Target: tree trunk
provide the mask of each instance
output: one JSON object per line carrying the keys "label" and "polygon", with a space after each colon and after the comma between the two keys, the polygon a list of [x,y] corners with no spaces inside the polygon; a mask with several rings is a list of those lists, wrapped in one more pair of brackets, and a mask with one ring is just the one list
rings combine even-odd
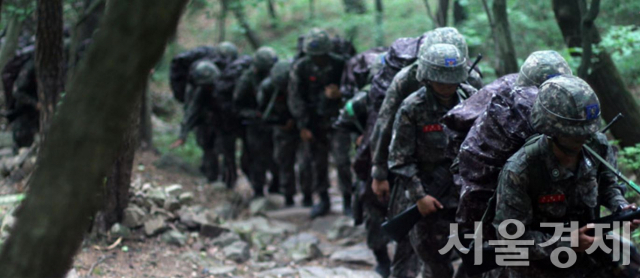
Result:
{"label": "tree trunk", "polygon": [[513,43],[509,25],[506,0],[494,0],[492,6],[496,37],[497,39],[496,43],[499,49],[499,65],[498,76],[503,76],[507,74],[519,72],[515,49]]}
{"label": "tree trunk", "polygon": [[309,17],[310,19],[314,19],[315,17],[315,0],[309,0]]}
{"label": "tree trunk", "polygon": [[448,14],[449,0],[439,0],[438,3],[438,10],[436,16],[437,26],[442,27],[443,27],[447,26],[448,19],[447,21]]}
{"label": "tree trunk", "polygon": [[68,68],[67,70],[68,80],[73,73],[79,59],[81,59],[79,51],[82,45],[86,40],[90,39],[97,28],[100,20],[104,12],[105,4],[105,0],[84,0],[84,10],[82,15],[75,24],[72,30],[72,38],[68,54]]}
{"label": "tree trunk", "polygon": [[[586,74],[582,78],[587,81],[597,94],[600,102],[602,115],[605,121],[610,122],[619,112],[625,116],[611,127],[611,131],[614,137],[620,141],[622,147],[633,146],[640,142],[640,108],[635,98],[625,85],[623,80],[609,53],[603,50],[594,57],[598,59],[586,59],[589,65],[586,71],[582,66],[577,74]],[[584,47],[584,40],[588,40],[587,44],[597,44],[601,40],[598,30],[593,22],[595,16],[590,24],[588,20],[583,21],[580,5],[586,6],[586,2],[578,3],[584,0],[553,0],[553,10],[566,44],[568,48]],[[571,53],[575,56],[581,55],[578,53]],[[584,22],[588,26],[583,26]],[[582,31],[587,31],[583,35]]]}
{"label": "tree trunk", "polygon": [[187,0],[109,0],[107,6],[107,13],[96,37],[77,73],[71,81],[64,101],[51,123],[50,131],[40,150],[38,166],[32,176],[28,194],[18,210],[16,223],[0,254],[0,277],[63,277],[71,265],[75,254],[81,244],[83,236],[98,207],[97,202],[103,186],[103,180],[116,159],[116,151],[121,148],[123,135],[130,126],[127,122],[134,111],[147,80],[149,71],[162,55],[168,39],[174,32]]}
{"label": "tree trunk", "polygon": [[276,27],[277,29],[278,21],[277,15],[276,13],[275,6],[273,2],[273,0],[267,0],[266,3],[267,3],[268,11],[270,16],[271,22],[271,27],[275,29]]}
{"label": "tree trunk", "polygon": [[63,19],[62,0],[37,0],[37,15],[36,48],[35,52],[36,64],[36,71],[38,83],[38,99],[40,106],[40,128],[41,138],[44,139],[47,128],[54,114],[59,95],[63,91],[64,73],[63,38]]}
{"label": "tree trunk", "polygon": [[454,1],[453,10],[453,16],[454,24],[455,26],[459,26],[461,24],[468,18],[468,14],[466,10],[466,7],[461,4],[460,5],[460,0],[456,0]]}
{"label": "tree trunk", "polygon": [[376,35],[375,39],[377,47],[378,46],[384,46],[384,35],[383,18],[384,12],[382,0],[375,0],[376,14]]}
{"label": "tree trunk", "polygon": [[152,125],[151,119],[152,113],[152,105],[150,97],[150,92],[147,84],[145,91],[142,97],[140,113],[139,136],[139,146],[143,149],[147,149],[153,147],[152,140],[153,142]]}
{"label": "tree trunk", "polygon": [[438,25],[438,22],[434,16],[434,15],[431,9],[429,2],[429,0],[423,0],[424,4],[427,11],[427,15],[428,15],[432,22],[435,27],[443,27]]}
{"label": "tree trunk", "polygon": [[222,42],[225,41],[226,23],[227,14],[228,10],[228,0],[220,0],[221,9],[221,13],[217,20],[218,22],[217,29],[218,27],[218,42]]}
{"label": "tree trunk", "polygon": [[260,40],[257,35],[251,27],[248,21],[247,21],[244,9],[244,4],[239,1],[235,1],[231,8],[238,22],[243,29],[246,37],[249,43],[255,51],[261,46]]}
{"label": "tree trunk", "polygon": [[[23,20],[19,19],[24,15],[14,13],[9,20],[5,37],[5,41],[0,50],[0,71],[3,69],[7,62],[16,55],[16,51],[18,50],[18,46]],[[8,104],[7,100],[4,101]],[[2,82],[1,78],[0,82]]]}
{"label": "tree trunk", "polygon": [[[351,15],[362,14],[366,13],[366,8],[365,3],[361,0],[343,0],[344,10],[346,14]],[[358,34],[358,26],[354,25],[347,28],[345,32],[347,39],[351,41],[355,40]]]}

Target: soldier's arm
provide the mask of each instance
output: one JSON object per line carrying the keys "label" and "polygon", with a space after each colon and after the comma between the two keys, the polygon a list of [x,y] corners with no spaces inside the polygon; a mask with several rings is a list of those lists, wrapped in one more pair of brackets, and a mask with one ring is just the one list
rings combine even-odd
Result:
{"label": "soldier's arm", "polygon": [[179,138],[185,140],[186,140],[188,134],[196,125],[202,112],[202,97],[203,89],[200,85],[187,91],[187,95],[185,97],[185,102],[183,107],[184,113],[183,119],[180,126],[180,133]]}
{"label": "soldier's arm", "polygon": [[401,72],[394,79],[387,92],[379,112],[371,137],[373,165],[372,174],[372,178],[379,180],[387,180],[388,176],[388,168],[387,163],[389,156],[389,146],[390,144],[397,112],[404,98],[400,96],[401,90],[406,89],[401,85],[403,84],[402,77],[405,73]]}
{"label": "soldier's arm", "polygon": [[[624,197],[625,188],[624,184],[620,184],[615,174],[602,164],[599,164],[598,175],[599,203],[603,205],[612,211],[616,211],[621,206],[627,205],[628,203]],[[617,160],[613,149],[610,144],[606,141],[606,137],[602,134],[595,135],[601,138],[595,138],[600,140],[602,151],[598,153],[604,153],[603,158],[611,165],[617,168]]]}
{"label": "soldier's arm", "polygon": [[259,113],[256,107],[251,107],[254,100],[251,98],[255,98],[252,91],[253,90],[249,72],[245,71],[236,84],[237,84],[233,94],[233,102],[234,108],[240,117],[244,118],[251,119],[259,117]]}
{"label": "soldier's arm", "polygon": [[393,135],[389,149],[389,156],[388,167],[392,172],[402,178],[408,180],[407,185],[412,203],[426,196],[427,194],[418,175],[418,170],[415,159],[416,143],[416,127],[408,107],[404,106],[397,113],[393,128]]}
{"label": "soldier's arm", "polygon": [[[525,232],[518,240],[533,240],[534,245],[528,245],[530,260],[538,260],[548,258],[553,250],[561,246],[570,247],[570,242],[558,240],[556,242],[545,247],[539,245],[547,242],[552,238],[551,234],[544,233],[540,231],[532,229],[533,209],[533,203],[527,191],[529,184],[528,179],[525,174],[515,172],[509,169],[505,165],[505,169],[500,173],[497,190],[496,213],[493,221],[493,225],[497,231],[500,224],[506,220],[516,220],[524,224],[525,228]],[[515,225],[509,224],[506,230],[509,235],[516,234],[516,229]],[[498,239],[505,240],[498,232],[497,235]]]}
{"label": "soldier's arm", "polygon": [[15,99],[19,102],[32,106],[37,107],[38,101],[37,94],[33,94],[37,91],[37,82],[36,78],[35,69],[33,63],[29,62],[25,67],[27,69],[20,73],[17,79],[15,84],[16,88],[12,94]]}
{"label": "soldier's arm", "polygon": [[288,95],[287,103],[290,111],[292,115],[296,120],[296,124],[299,129],[309,129],[309,116],[304,94],[307,93],[305,81],[301,77],[301,70],[297,62],[293,67],[293,68],[290,72]]}

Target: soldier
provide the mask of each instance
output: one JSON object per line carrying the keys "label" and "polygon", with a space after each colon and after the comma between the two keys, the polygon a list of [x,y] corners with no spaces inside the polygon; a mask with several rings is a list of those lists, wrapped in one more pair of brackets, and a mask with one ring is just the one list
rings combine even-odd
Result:
{"label": "soldier", "polygon": [[[614,212],[631,208],[635,209],[635,205],[629,205],[623,196],[623,189],[619,186],[615,175],[584,149],[585,145],[590,147],[611,164],[616,166],[615,155],[604,134],[598,133],[600,118],[600,111],[598,98],[586,82],[577,77],[564,75],[550,79],[542,84],[531,113],[531,123],[533,128],[542,135],[530,140],[508,160],[500,174],[496,197],[496,209],[493,224],[497,231],[499,224],[508,219],[519,221],[524,224],[525,230],[518,240],[533,240],[533,245],[529,247],[529,267],[508,266],[502,270],[501,276],[513,277],[612,277],[615,272],[614,265],[602,258],[597,258],[597,252],[590,255],[584,253],[594,242],[594,237],[587,235],[587,226],[579,228],[578,247],[571,247],[577,254],[576,261],[572,267],[562,269],[553,266],[550,259],[552,251],[559,247],[569,247],[570,242],[552,239],[553,235],[538,229],[538,223],[577,221],[588,223],[594,219],[599,211],[598,205],[602,205]],[[506,232],[511,235],[515,234],[515,225],[507,225]],[[638,227],[640,220],[634,220],[631,225],[632,230]],[[542,243],[551,244],[544,247],[538,245]]]}
{"label": "soldier", "polygon": [[440,118],[450,109],[465,99],[466,95],[459,89],[459,84],[467,79],[466,57],[456,46],[449,44],[435,44],[422,51],[418,61],[416,77],[424,86],[403,101],[395,120],[389,154],[389,169],[396,175],[395,186],[396,195],[398,188],[407,189],[410,203],[416,203],[420,212],[425,218],[418,222],[410,234],[411,245],[424,264],[422,277],[452,277],[453,269],[450,259],[450,252],[442,255],[438,252],[448,242],[449,224],[454,221],[457,199],[449,169],[451,162],[444,157],[446,138],[439,123]]}
{"label": "soldier", "polygon": [[188,83],[185,97],[184,110],[184,117],[180,127],[180,132],[179,139],[172,144],[171,148],[179,147],[185,143],[189,132],[195,128],[196,132],[197,143],[203,150],[203,157],[202,164],[200,169],[210,182],[217,179],[218,175],[218,159],[215,149],[215,138],[214,125],[216,122],[214,107],[213,92],[215,88],[215,82],[220,74],[220,70],[216,67],[214,63],[206,59],[194,62],[189,75],[190,82]]}
{"label": "soldier", "polygon": [[30,58],[25,64],[17,78],[15,88],[12,95],[15,100],[14,107],[8,117],[11,125],[15,147],[14,151],[24,147],[30,147],[34,141],[35,136],[39,130],[39,108],[37,92],[37,83],[34,63],[34,59]]}
{"label": "soldier", "polygon": [[262,122],[263,111],[258,110],[257,96],[259,87],[262,81],[267,78],[272,67],[278,60],[275,50],[270,47],[261,47],[256,51],[252,65],[249,69],[245,70],[238,82],[234,91],[233,98],[234,107],[236,111],[246,125],[246,139],[247,149],[251,158],[249,168],[250,173],[249,180],[252,184],[254,191],[254,197],[259,197],[264,195],[263,188],[266,183],[266,173],[268,169],[273,177],[269,188],[269,192],[274,193],[279,193],[278,168],[276,163],[273,158],[272,128]]}
{"label": "soldier", "polygon": [[224,41],[219,44],[217,48],[220,57],[219,59],[224,62],[224,66],[226,69],[226,66],[230,64],[238,58],[238,50],[235,44],[232,43],[227,41]]}
{"label": "soldier", "polygon": [[345,144],[332,144],[332,140],[341,140],[331,128],[332,118],[337,116],[342,103],[342,95],[339,87],[344,65],[344,61],[330,52],[332,45],[328,34],[323,30],[314,28],[305,36],[303,49],[306,55],[294,63],[290,75],[288,104],[291,112],[294,117],[302,139],[312,162],[313,172],[313,188],[320,196],[320,203],[314,206],[311,212],[312,218],[328,214],[331,207],[328,191],[330,185],[328,177],[328,154],[333,146],[333,156],[337,164],[340,187],[343,191],[344,204],[350,202],[351,179],[348,152],[349,146],[342,146]]}

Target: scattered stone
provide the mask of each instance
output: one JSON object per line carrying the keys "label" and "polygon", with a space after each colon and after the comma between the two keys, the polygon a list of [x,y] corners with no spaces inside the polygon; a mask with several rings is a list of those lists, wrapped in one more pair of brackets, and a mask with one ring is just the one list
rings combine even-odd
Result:
{"label": "scattered stone", "polygon": [[251,241],[252,245],[259,249],[263,249],[270,244],[282,239],[288,235],[294,233],[296,229],[295,225],[289,223],[273,220],[269,220],[263,217],[254,217],[241,221],[225,223],[227,224],[224,226],[239,234],[244,238]]}
{"label": "scattered stone", "polygon": [[289,257],[296,262],[311,259],[322,257],[322,253],[318,245],[320,241],[315,235],[308,233],[301,233],[290,237],[281,244],[281,247],[285,249]]}
{"label": "scattered stone", "polygon": [[200,226],[200,235],[206,237],[211,238],[215,238],[221,235],[221,234],[231,231],[228,229],[217,225],[209,224],[204,224]]}
{"label": "scattered stone", "polygon": [[359,227],[354,226],[352,217],[341,216],[337,219],[336,219],[331,228],[327,233],[327,239],[332,240],[341,239],[350,237],[356,233]]}
{"label": "scattered stone", "polygon": [[159,188],[152,188],[146,193],[146,197],[151,200],[158,206],[163,207],[165,202],[166,196],[165,191]]}
{"label": "scattered stone", "polygon": [[0,148],[11,148],[13,145],[13,140],[12,133],[9,131],[4,131],[0,132]]}
{"label": "scattered stone", "polygon": [[5,148],[0,148],[0,158],[4,157],[8,157],[13,155],[13,151],[11,147],[3,147]]}
{"label": "scattered stone", "polygon": [[75,269],[76,268],[72,268],[65,276],[65,278],[80,278],[80,277]]}
{"label": "scattered stone", "polygon": [[168,186],[164,189],[167,196],[177,197],[182,193],[183,189],[182,185],[178,184],[174,184],[169,186]]}
{"label": "scattered stone", "polygon": [[222,248],[226,247],[232,244],[237,241],[241,241],[241,239],[238,234],[231,232],[226,232],[217,237],[210,242],[212,245],[221,247]]}
{"label": "scattered stone", "polygon": [[174,230],[171,230],[164,233],[163,233],[161,238],[164,242],[178,246],[182,246],[186,244],[187,238],[187,237],[178,231]]}
{"label": "scattered stone", "polygon": [[233,272],[236,270],[236,266],[219,266],[215,267],[208,267],[203,269],[202,273],[205,275],[219,275],[228,274]]}
{"label": "scattered stone", "polygon": [[156,235],[166,229],[166,227],[165,222],[163,218],[158,216],[156,216],[144,222],[144,227],[145,235],[150,236]]}
{"label": "scattered stone", "polygon": [[182,223],[191,229],[198,230],[203,224],[216,223],[218,218],[210,211],[206,210],[200,206],[196,206],[187,207],[185,205],[176,212],[179,218],[181,223]]}
{"label": "scattered stone", "polygon": [[110,234],[115,237],[118,238],[118,237],[129,238],[131,237],[131,233],[130,229],[122,225],[119,224],[121,223],[117,223],[113,225],[110,230]]}
{"label": "scattered stone", "polygon": [[187,205],[193,202],[194,198],[194,196],[192,192],[185,192],[181,194],[180,194],[178,198],[179,202],[183,205]]}
{"label": "scattered stone", "polygon": [[223,219],[228,220],[228,219],[232,219],[238,216],[239,212],[239,211],[234,209],[233,205],[227,202],[224,203],[214,208],[214,213],[219,216]]}
{"label": "scattered stone", "polygon": [[178,200],[178,199],[172,196],[166,198],[164,204],[163,208],[168,211],[170,212],[174,212],[181,208],[181,204]]}
{"label": "scattered stone", "polygon": [[323,217],[319,217],[313,220],[311,224],[311,230],[318,233],[323,234],[327,234],[329,230],[333,227],[334,223],[337,219],[341,217],[342,216],[336,215],[330,215]]}
{"label": "scattered stone", "polygon": [[227,189],[227,187],[225,183],[221,181],[216,181],[211,184],[211,188],[215,191],[226,191]]}
{"label": "scattered stone", "polygon": [[274,261],[270,261],[266,262],[256,262],[251,265],[251,267],[255,270],[259,270],[274,269],[277,265],[278,264]]}
{"label": "scattered stone", "polygon": [[234,261],[238,263],[242,263],[246,261],[250,258],[250,251],[249,246],[246,242],[242,241],[237,241],[228,246],[223,248],[223,252],[226,258]]}
{"label": "scattered stone", "polygon": [[250,204],[250,212],[253,216],[259,213],[264,213],[268,211],[272,211],[280,209],[284,207],[285,200],[284,196],[280,195],[269,195],[269,196],[258,198],[253,200]]}
{"label": "scattered stone", "polygon": [[3,218],[0,227],[0,239],[4,239],[4,238],[8,237],[9,234],[15,223],[15,218],[13,215],[13,210],[10,210]]}
{"label": "scattered stone", "polygon": [[146,214],[144,210],[139,207],[135,205],[129,205],[124,211],[124,216],[122,224],[127,227],[130,228],[134,228],[142,226],[146,217]]}
{"label": "scattered stone", "polygon": [[329,260],[350,263],[359,264],[376,265],[376,260],[374,255],[370,249],[364,244],[359,244],[349,248],[334,252],[331,256]]}
{"label": "scattered stone", "polygon": [[286,267],[281,267],[283,268],[278,268],[272,269],[258,273],[257,273],[256,277],[292,277],[297,275],[299,271],[292,269],[294,268]]}

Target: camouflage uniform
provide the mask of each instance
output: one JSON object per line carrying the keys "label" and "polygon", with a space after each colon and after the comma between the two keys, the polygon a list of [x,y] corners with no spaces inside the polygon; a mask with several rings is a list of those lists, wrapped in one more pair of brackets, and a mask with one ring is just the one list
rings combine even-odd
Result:
{"label": "camouflage uniform", "polygon": [[247,149],[251,158],[249,179],[252,184],[255,196],[259,196],[263,195],[263,187],[266,183],[266,173],[268,169],[273,177],[272,183],[270,187],[270,192],[278,192],[279,183],[278,178],[278,168],[276,163],[273,159],[273,139],[272,127],[262,122],[262,111],[258,110],[257,96],[260,83],[267,77],[272,66],[278,60],[274,50],[268,47],[262,47],[256,52],[252,67],[246,70],[240,78],[234,92],[234,106],[238,114],[247,123],[246,130]]}
{"label": "camouflage uniform", "polygon": [[38,100],[37,91],[37,83],[34,62],[31,58],[25,65],[21,71],[16,81],[16,86],[12,93],[15,100],[15,105],[11,114],[13,114],[11,125],[15,145],[15,149],[32,146],[35,136],[39,130],[39,113],[37,109]]}
{"label": "camouflage uniform", "polygon": [[[328,156],[332,147],[336,147],[341,144],[332,144],[332,139],[339,138],[332,129],[332,118],[337,116],[342,103],[341,99],[330,99],[325,96],[325,87],[333,83],[339,87],[345,60],[327,52],[330,45],[326,32],[314,28],[306,38],[311,43],[305,43],[305,49],[306,55],[295,62],[290,73],[288,105],[299,129],[308,129],[313,135],[313,140],[305,143],[305,151],[312,163],[313,171],[313,189],[320,194],[324,213],[329,205],[328,190],[330,186],[328,176]],[[349,184],[340,184],[343,190],[350,191],[351,184],[350,169],[347,158],[334,156],[339,173],[339,182],[344,183],[347,179]],[[312,57],[323,55],[326,63],[322,68],[313,62]],[[322,49],[321,53],[315,52],[315,48]],[[319,37],[321,42],[313,41]],[[334,155],[338,152],[334,151]]]}
{"label": "camouflage uniform", "polygon": [[[430,194],[440,201],[444,208],[418,222],[410,234],[411,245],[424,264],[423,277],[452,277],[453,269],[450,260],[450,253],[441,255],[437,252],[447,244],[449,232],[449,223],[453,222],[457,203],[457,198],[449,168],[451,161],[446,159],[444,153],[446,138],[439,123],[440,118],[445,115],[450,108],[464,100],[466,96],[459,88],[453,96],[451,106],[447,108],[439,101],[433,88],[428,84],[405,99],[397,113],[393,129],[393,134],[389,151],[389,169],[396,175],[394,189],[396,197],[405,188],[408,192],[410,203],[414,203]],[[434,44],[421,53],[416,76],[418,80],[451,84],[458,84],[468,77],[464,64],[466,59],[455,46],[447,44]]]}
{"label": "camouflage uniform", "polygon": [[184,117],[181,125],[179,138],[185,140],[192,129],[196,128],[196,136],[198,145],[203,149],[203,161],[200,169],[210,182],[218,178],[218,158],[215,149],[215,136],[214,125],[216,121],[215,105],[213,95],[216,80],[220,74],[219,70],[213,63],[208,60],[201,60],[194,63],[190,72],[190,82],[187,86],[184,105]]}
{"label": "camouflage uniform", "polygon": [[[577,262],[571,267],[564,269],[557,268],[552,265],[550,259],[551,252],[558,247],[570,247],[570,242],[559,240],[545,248],[538,245],[551,239],[552,235],[537,228],[539,223],[577,221],[588,223],[596,218],[599,212],[598,205],[602,205],[615,212],[621,207],[628,204],[623,195],[623,190],[617,182],[617,177],[589,153],[583,150],[579,155],[576,170],[569,169],[561,165],[552,149],[552,144],[557,136],[591,136],[586,144],[607,160],[610,164],[615,165],[615,155],[605,136],[597,132],[600,120],[599,101],[587,83],[576,77],[563,75],[549,80],[543,84],[531,114],[532,124],[535,129],[545,135],[530,141],[509,159],[500,173],[496,197],[496,210],[493,224],[496,229],[501,222],[508,219],[514,219],[522,222],[525,226],[525,233],[517,240],[533,240],[534,245],[528,248],[530,267],[505,267],[501,275],[509,277],[610,277],[614,275],[615,267],[612,263],[608,263],[596,253],[589,255],[585,253],[577,253]],[[506,230],[510,234],[514,234],[515,225],[509,225]]]}

